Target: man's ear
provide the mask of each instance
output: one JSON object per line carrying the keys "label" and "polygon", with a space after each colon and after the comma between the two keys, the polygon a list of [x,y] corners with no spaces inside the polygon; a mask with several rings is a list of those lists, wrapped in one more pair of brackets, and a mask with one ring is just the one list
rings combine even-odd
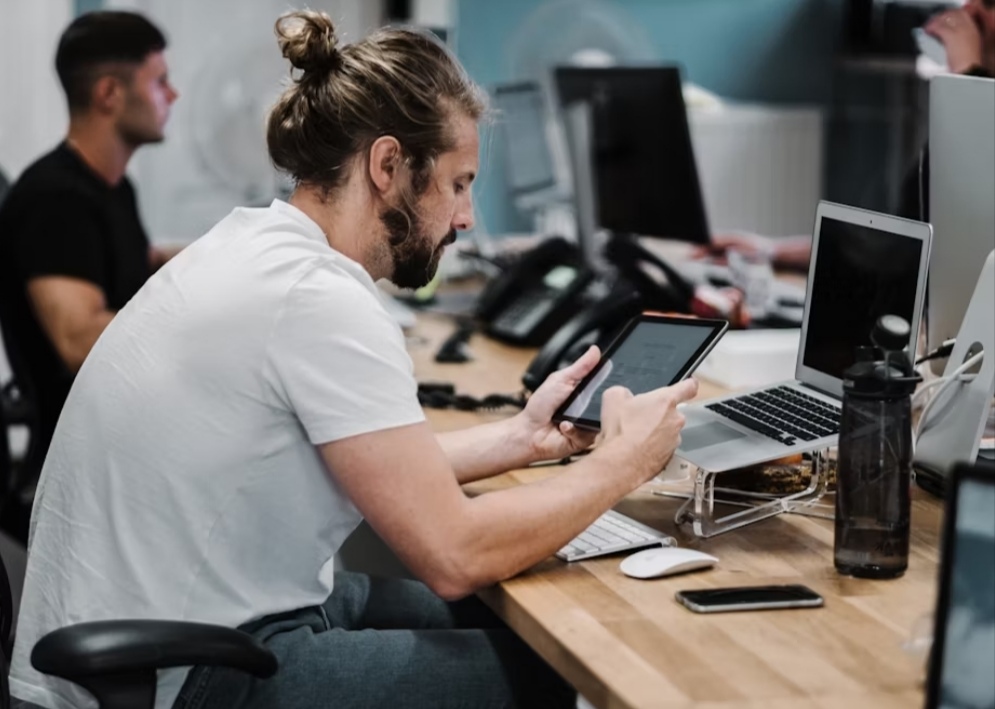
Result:
{"label": "man's ear", "polygon": [[102,113],[113,113],[124,98],[124,87],[119,78],[109,74],[105,74],[97,79],[91,89],[91,108]]}
{"label": "man's ear", "polygon": [[380,193],[387,193],[397,181],[399,176],[402,162],[402,153],[399,141],[392,136],[382,136],[375,141],[370,148],[368,162],[368,171],[370,179]]}

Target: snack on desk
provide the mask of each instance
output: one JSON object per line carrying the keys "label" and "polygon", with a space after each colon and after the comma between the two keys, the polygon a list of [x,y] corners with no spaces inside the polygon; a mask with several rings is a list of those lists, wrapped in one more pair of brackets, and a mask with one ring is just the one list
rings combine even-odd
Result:
{"label": "snack on desk", "polygon": [[[734,470],[719,474],[716,485],[724,488],[754,492],[784,495],[801,492],[809,486],[811,479],[811,460],[803,460],[800,455],[791,458]],[[829,459],[824,463],[827,476],[827,490],[834,490],[836,482],[836,459]]]}

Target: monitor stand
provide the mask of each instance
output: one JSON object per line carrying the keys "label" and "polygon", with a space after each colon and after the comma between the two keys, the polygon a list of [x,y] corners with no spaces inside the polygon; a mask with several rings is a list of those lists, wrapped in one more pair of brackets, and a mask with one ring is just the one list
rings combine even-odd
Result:
{"label": "monitor stand", "polygon": [[916,468],[944,477],[954,463],[974,460],[978,453],[982,436],[995,395],[995,323],[992,319],[991,305],[995,300],[995,250],[987,258],[956,339],[956,342],[943,374],[948,377],[976,351],[984,351],[980,369],[972,379],[955,383],[935,395],[939,398],[930,408],[928,417],[916,442],[914,461]]}

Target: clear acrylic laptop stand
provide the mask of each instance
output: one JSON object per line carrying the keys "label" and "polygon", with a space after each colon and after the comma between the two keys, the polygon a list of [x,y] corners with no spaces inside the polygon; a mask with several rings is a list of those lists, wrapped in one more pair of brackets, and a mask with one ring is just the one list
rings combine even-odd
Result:
{"label": "clear acrylic laptop stand", "polygon": [[[694,474],[692,493],[655,489],[651,491],[657,495],[687,499],[674,516],[676,524],[688,524],[696,536],[706,538],[714,536],[784,513],[802,514],[830,519],[834,516],[832,507],[820,502],[827,491],[827,477],[828,449],[811,453],[811,476],[808,486],[802,491],[781,495],[725,488],[716,484],[720,474],[700,469]],[[722,514],[718,508],[730,507],[741,508],[728,514]]]}

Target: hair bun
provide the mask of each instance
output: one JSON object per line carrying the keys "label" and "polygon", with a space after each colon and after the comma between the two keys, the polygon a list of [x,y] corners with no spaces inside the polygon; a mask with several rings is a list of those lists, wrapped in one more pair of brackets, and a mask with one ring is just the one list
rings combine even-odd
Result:
{"label": "hair bun", "polygon": [[278,19],[274,28],[282,54],[295,67],[306,73],[326,73],[338,67],[341,61],[340,53],[337,48],[338,40],[332,20],[326,13],[312,10],[289,12]]}

